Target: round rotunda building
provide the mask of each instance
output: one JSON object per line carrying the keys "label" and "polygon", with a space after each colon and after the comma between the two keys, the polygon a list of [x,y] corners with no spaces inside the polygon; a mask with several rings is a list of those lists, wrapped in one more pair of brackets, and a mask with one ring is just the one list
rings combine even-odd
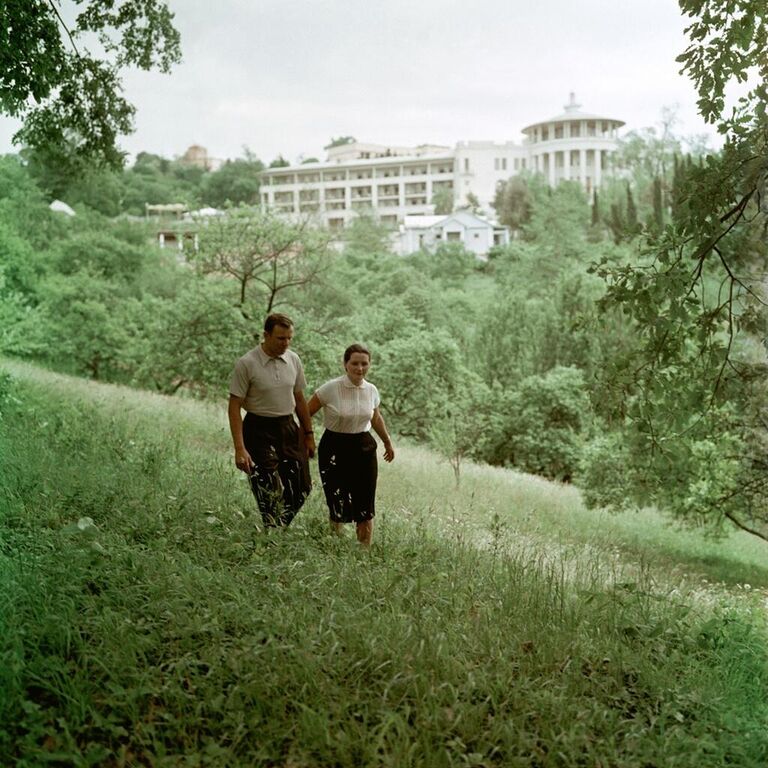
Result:
{"label": "round rotunda building", "polygon": [[550,119],[532,124],[522,129],[522,133],[526,135],[526,142],[531,170],[545,175],[551,187],[557,185],[560,181],[567,180],[579,181],[587,193],[599,187],[609,167],[609,158],[616,151],[618,144],[618,129],[624,125],[624,121],[583,112],[571,92],[569,102],[564,108],[565,112]]}

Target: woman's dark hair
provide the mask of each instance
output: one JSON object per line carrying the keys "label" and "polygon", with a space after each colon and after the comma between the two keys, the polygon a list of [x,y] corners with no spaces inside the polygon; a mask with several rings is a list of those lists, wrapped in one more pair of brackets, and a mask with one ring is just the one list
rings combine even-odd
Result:
{"label": "woman's dark hair", "polygon": [[345,350],[343,359],[345,363],[349,361],[353,353],[362,353],[367,355],[370,362],[371,356],[370,352],[365,346],[356,343],[351,345]]}
{"label": "woman's dark hair", "polygon": [[264,332],[271,333],[275,326],[281,326],[287,328],[293,328],[293,321],[286,315],[279,313],[274,313],[267,316],[264,325]]}

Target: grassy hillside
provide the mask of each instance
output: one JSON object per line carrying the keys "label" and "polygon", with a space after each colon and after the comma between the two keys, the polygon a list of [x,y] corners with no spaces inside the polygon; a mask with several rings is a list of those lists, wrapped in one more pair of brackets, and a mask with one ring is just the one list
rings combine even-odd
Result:
{"label": "grassy hillside", "polygon": [[764,766],[768,760],[768,677],[764,594],[768,579],[764,547],[740,535],[718,544],[696,533],[675,531],[652,514],[615,516],[584,511],[576,490],[501,470],[468,466],[457,490],[449,467],[424,450],[401,445],[395,465],[381,467],[378,523],[372,552],[328,535],[319,487],[291,529],[268,537],[260,533],[247,485],[232,467],[224,409],[57,376],[13,363],[2,363],[0,403],[0,765],[309,766]]}

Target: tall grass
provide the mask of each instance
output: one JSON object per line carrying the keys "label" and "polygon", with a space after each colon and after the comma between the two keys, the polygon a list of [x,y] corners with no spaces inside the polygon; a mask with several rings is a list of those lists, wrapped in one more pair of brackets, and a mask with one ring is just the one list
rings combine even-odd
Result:
{"label": "tall grass", "polygon": [[[292,528],[268,537],[259,531],[248,490],[232,468],[223,415],[200,406],[8,366],[16,378],[0,386],[2,481],[0,496],[0,765],[285,766],[764,766],[768,760],[765,612],[755,591],[702,600],[684,580],[666,576],[671,544],[660,566],[648,549],[626,562],[637,542],[615,540],[580,508],[575,490],[482,468],[470,469],[458,492],[450,484],[451,471],[416,449],[405,449],[381,474],[380,512],[372,551],[328,535],[320,494],[315,492]],[[664,528],[657,536],[673,542],[675,532]]]}

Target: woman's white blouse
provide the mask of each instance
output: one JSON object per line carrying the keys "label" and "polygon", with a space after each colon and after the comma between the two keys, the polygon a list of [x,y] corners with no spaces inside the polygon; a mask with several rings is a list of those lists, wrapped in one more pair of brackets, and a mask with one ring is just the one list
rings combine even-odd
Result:
{"label": "woman's white blouse", "polygon": [[374,408],[378,407],[380,403],[379,393],[376,386],[365,380],[358,386],[352,383],[348,377],[345,375],[336,379],[332,379],[318,388],[315,393],[323,407],[324,423],[325,428],[335,432],[348,433],[358,433],[370,430]]}

